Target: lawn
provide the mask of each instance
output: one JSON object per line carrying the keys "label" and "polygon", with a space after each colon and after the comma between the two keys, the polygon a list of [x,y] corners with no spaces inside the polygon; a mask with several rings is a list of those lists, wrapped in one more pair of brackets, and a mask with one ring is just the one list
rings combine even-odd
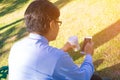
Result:
{"label": "lawn", "polygon": [[[112,80],[119,80],[120,78],[120,29],[120,0],[51,0],[53,3],[59,7],[61,14],[60,19],[62,22],[62,26],[60,26],[60,28],[58,36],[56,40],[50,43],[50,45],[55,46],[53,47],[61,48],[70,36],[76,35],[79,39],[79,43],[81,44],[85,36],[92,36],[93,38],[94,43],[95,47],[95,51],[93,56],[94,66],[95,64],[95,69],[102,77],[106,76],[112,78]],[[0,66],[7,65],[8,65],[8,61],[7,63],[10,48],[13,44],[15,42],[26,36],[28,33],[26,32],[23,17],[25,9],[32,0],[0,0]],[[77,65],[81,64],[84,58],[85,57],[78,52],[71,51],[69,52],[74,61]]]}

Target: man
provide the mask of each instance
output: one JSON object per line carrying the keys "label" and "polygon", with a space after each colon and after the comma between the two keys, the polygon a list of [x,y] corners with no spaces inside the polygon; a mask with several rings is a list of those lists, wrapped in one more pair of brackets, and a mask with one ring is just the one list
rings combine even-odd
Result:
{"label": "man", "polygon": [[69,50],[73,47],[73,46],[68,43],[66,43],[64,47],[60,49],[55,48],[51,46],[49,46],[49,42],[55,40],[57,36],[59,29],[59,25],[62,23],[59,20],[60,13],[58,8],[50,2],[46,0],[36,0],[31,3],[26,10],[25,15],[25,22],[27,27],[27,31],[30,33],[29,36],[16,43],[15,43],[11,49],[9,59],[9,80],[90,80],[91,76],[93,75],[94,69],[92,61],[92,55],[94,50],[93,48],[93,44],[91,43],[87,43],[84,50],[86,53],[85,59],[79,68],[77,65],[75,65],[73,61],[67,52]]}

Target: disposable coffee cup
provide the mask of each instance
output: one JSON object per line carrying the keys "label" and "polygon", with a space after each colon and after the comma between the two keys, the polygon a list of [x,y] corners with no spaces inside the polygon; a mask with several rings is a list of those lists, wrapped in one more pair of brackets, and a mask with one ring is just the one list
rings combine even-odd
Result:
{"label": "disposable coffee cup", "polygon": [[72,49],[75,51],[81,50],[80,49],[80,47],[78,41],[78,37],[76,36],[72,36],[70,37],[69,37],[68,41],[71,45],[76,46]]}
{"label": "disposable coffee cup", "polygon": [[80,53],[83,54],[85,54],[84,49],[87,43],[92,41],[92,37],[91,36],[89,37],[85,37],[82,45]]}

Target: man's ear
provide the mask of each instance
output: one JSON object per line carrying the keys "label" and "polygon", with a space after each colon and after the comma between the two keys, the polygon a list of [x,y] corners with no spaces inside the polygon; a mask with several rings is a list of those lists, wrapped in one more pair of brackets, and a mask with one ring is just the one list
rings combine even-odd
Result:
{"label": "man's ear", "polygon": [[53,20],[51,21],[50,22],[50,28],[52,31],[55,25],[54,20]]}

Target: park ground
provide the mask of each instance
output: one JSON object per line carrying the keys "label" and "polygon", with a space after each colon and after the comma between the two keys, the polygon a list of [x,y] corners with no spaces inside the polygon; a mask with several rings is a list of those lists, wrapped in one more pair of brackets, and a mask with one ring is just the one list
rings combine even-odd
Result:
{"label": "park ground", "polygon": [[[50,43],[50,45],[59,48],[61,48],[70,36],[76,35],[79,39],[79,43],[81,44],[82,43],[85,36],[92,36],[95,47],[94,55],[93,56],[93,60],[95,67],[96,72],[97,72],[103,77],[109,77],[113,80],[120,80],[120,0],[49,0],[52,2],[60,9],[61,14],[60,19],[62,22],[62,26],[60,26],[60,28],[58,36],[56,40]],[[26,36],[27,36],[28,33],[26,31],[24,22],[23,18],[26,7],[33,1],[31,0],[0,0],[0,67],[6,65],[8,65],[8,58],[10,49],[13,44],[14,43],[19,40]],[[77,65],[81,64],[84,59],[84,55],[81,55],[78,50],[78,52],[71,51],[69,52],[74,61]]]}

